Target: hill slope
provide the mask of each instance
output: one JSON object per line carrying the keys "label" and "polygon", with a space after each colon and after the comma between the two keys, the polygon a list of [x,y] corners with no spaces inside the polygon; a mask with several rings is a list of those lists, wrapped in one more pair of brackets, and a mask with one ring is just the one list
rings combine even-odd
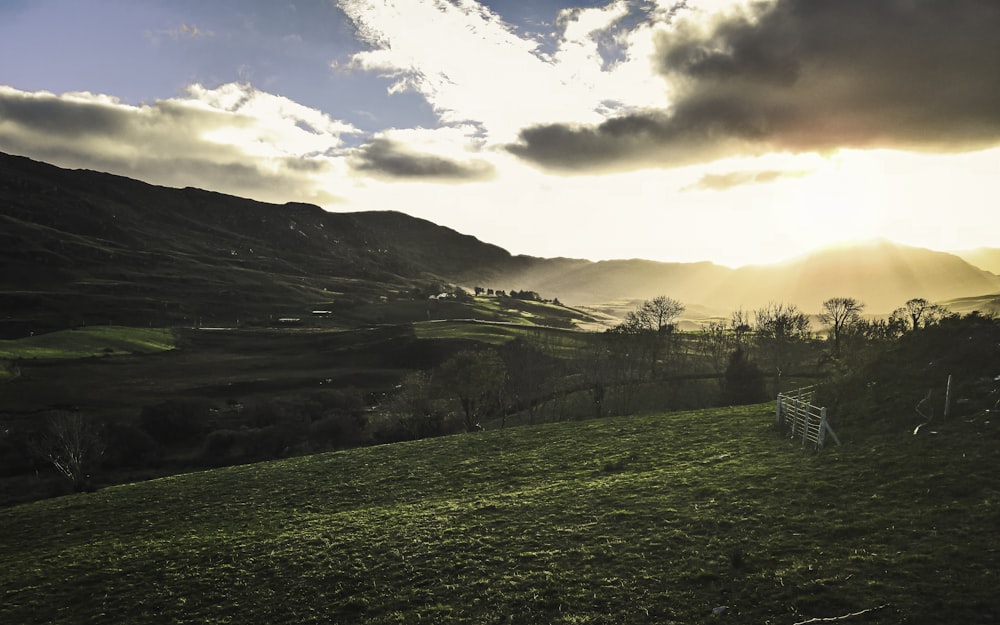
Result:
{"label": "hill slope", "polygon": [[984,270],[1000,275],[1000,248],[980,248],[976,249],[953,252],[958,256],[970,263]]}
{"label": "hill slope", "polygon": [[315,206],[299,204],[273,205],[195,189],[169,189],[103,173],[65,170],[23,158],[0,154],[0,308],[8,335],[16,335],[18,327],[35,330],[108,322],[159,326],[203,320],[232,324],[239,320],[304,314],[313,308],[330,309],[350,317],[350,307],[412,288],[421,282],[459,279],[466,273],[511,262],[510,253],[464,234],[398,213],[329,213]]}
{"label": "hill slope", "polygon": [[954,422],[934,436],[901,435],[850,444],[857,433],[840,431],[846,446],[811,454],[772,431],[772,406],[500,430],[189,474],[0,510],[0,558],[18,565],[0,568],[0,622],[21,624],[98,622],[381,623],[704,623],[721,605],[732,622],[787,624],[890,605],[869,614],[870,623],[989,622],[1000,610],[995,592],[1000,514],[994,498],[1000,486],[996,424]]}

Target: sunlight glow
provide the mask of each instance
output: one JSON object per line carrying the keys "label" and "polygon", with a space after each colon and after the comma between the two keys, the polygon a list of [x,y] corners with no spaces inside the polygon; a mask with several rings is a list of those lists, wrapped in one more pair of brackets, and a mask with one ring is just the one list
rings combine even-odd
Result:
{"label": "sunlight glow", "polygon": [[884,235],[886,201],[885,182],[881,162],[858,154],[838,154],[828,158],[816,172],[791,182],[795,189],[786,208],[788,220],[793,223],[805,247],[812,248],[847,242],[872,239]]}

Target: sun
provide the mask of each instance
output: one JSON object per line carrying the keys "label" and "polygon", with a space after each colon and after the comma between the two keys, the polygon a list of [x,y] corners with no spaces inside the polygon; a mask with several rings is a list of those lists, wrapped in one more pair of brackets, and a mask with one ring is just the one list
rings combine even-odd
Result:
{"label": "sun", "polygon": [[788,196],[789,201],[786,207],[786,219],[793,225],[803,247],[816,248],[886,236],[887,206],[888,197],[884,174],[877,161],[854,154],[840,153],[825,159],[815,170],[792,181],[793,192]]}

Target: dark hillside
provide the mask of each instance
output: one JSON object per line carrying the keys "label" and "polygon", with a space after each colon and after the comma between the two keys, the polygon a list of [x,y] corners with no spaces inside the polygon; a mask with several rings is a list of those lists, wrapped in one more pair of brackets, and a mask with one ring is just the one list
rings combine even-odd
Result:
{"label": "dark hillside", "polygon": [[454,282],[457,274],[475,274],[479,267],[510,264],[510,254],[473,238],[399,213],[329,213],[315,206],[300,204],[273,205],[196,189],[170,189],[98,172],[66,170],[14,156],[0,155],[0,310],[0,334],[12,336],[73,325],[104,323],[168,325],[201,321],[229,325],[248,320],[264,321],[282,316],[299,316],[316,307],[340,312],[428,281]]}

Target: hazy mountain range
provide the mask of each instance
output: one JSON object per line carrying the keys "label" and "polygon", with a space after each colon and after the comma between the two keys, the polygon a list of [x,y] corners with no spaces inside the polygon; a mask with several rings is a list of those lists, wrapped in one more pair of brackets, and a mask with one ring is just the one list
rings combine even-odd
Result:
{"label": "hazy mountain range", "polygon": [[1000,294],[1000,277],[972,263],[996,270],[1000,250],[983,250],[955,255],[879,241],[828,249],[782,263],[733,269],[709,263],[666,263],[641,260],[592,261],[514,256],[498,247],[438,225],[397,212],[330,213],[312,205],[264,203],[191,188],[173,189],[92,171],[66,170],[20,157],[0,154],[0,333],[7,335],[84,323],[178,323],[200,318],[246,319],[305,313],[316,308],[330,309],[347,321],[364,323],[364,304],[443,284],[535,291],[568,304],[593,305],[614,300],[670,295],[695,308],[718,311],[755,307],[771,301],[792,302],[813,313],[827,297],[849,296],[864,300],[870,312],[888,312],[914,296],[936,301]]}

